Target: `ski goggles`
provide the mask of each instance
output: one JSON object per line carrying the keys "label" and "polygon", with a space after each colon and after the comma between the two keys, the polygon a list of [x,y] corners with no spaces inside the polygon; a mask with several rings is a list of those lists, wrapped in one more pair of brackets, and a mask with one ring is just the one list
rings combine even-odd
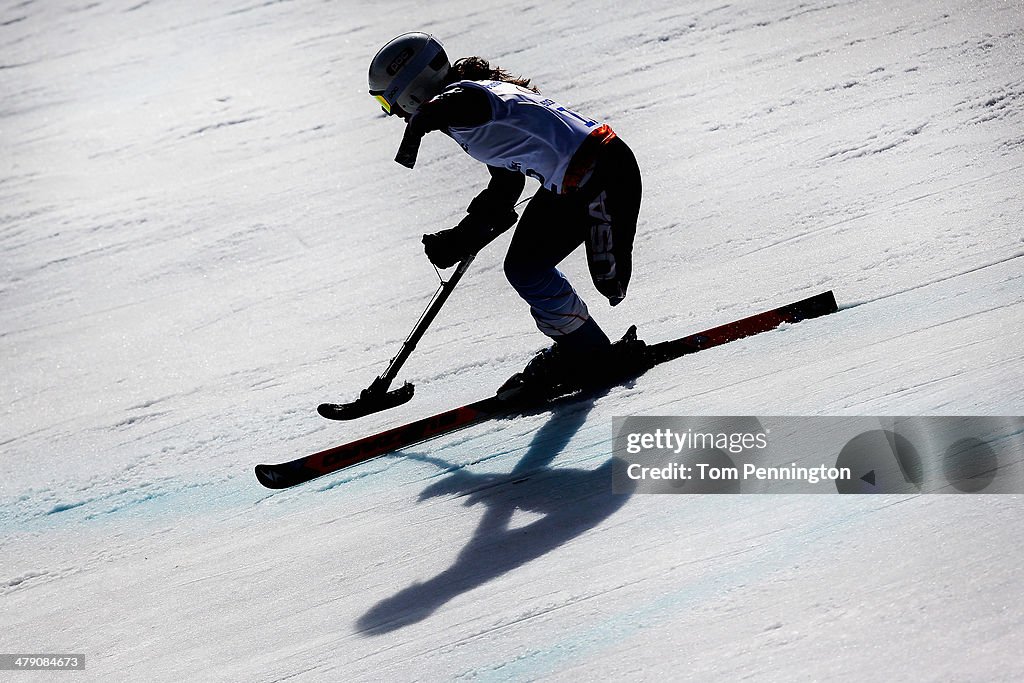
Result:
{"label": "ski goggles", "polygon": [[384,91],[370,91],[370,95],[379,103],[386,114],[391,115],[392,113],[392,106],[383,95],[384,95]]}

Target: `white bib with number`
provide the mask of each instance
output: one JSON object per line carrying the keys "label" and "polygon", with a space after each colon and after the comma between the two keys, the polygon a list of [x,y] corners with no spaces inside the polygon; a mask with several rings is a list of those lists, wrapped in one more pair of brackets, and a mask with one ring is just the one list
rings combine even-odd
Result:
{"label": "white bib with number", "polygon": [[599,126],[598,122],[583,117],[552,100],[525,88],[506,82],[486,81],[458,81],[448,88],[480,89],[487,93],[492,109],[491,120],[479,126],[463,128],[453,127],[448,131],[470,156],[489,165],[507,168],[539,180],[543,187],[557,193],[562,191],[565,174],[575,152],[591,132]]}

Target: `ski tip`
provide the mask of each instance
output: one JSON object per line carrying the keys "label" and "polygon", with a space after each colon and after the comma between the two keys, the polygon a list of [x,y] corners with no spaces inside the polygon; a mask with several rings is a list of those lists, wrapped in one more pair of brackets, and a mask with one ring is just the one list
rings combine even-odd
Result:
{"label": "ski tip", "polygon": [[259,464],[254,469],[256,477],[260,484],[268,488],[275,489],[285,488],[289,485],[271,465]]}

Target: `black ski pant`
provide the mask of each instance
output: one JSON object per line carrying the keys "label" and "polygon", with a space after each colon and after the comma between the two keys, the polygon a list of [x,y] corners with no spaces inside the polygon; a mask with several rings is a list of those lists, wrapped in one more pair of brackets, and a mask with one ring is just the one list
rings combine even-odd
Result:
{"label": "black ski pant", "polygon": [[530,307],[538,327],[544,334],[554,338],[573,332],[590,318],[588,308],[557,265],[582,244],[586,244],[590,271],[596,287],[615,305],[624,297],[632,272],[632,249],[642,193],[640,172],[633,151],[617,136],[604,144],[598,154],[591,177],[578,189],[566,194],[557,194],[542,187],[528,204],[516,228],[504,262],[504,270],[508,280]]}

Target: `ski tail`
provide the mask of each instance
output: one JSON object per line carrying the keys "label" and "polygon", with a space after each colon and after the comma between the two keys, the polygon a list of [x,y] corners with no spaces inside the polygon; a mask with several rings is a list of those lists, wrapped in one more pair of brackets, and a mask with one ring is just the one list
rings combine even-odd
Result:
{"label": "ski tail", "polygon": [[826,315],[837,311],[838,307],[832,291],[827,291],[806,299],[678,339],[659,343],[648,346],[651,362],[656,364],[774,329],[785,323],[793,323]]}

